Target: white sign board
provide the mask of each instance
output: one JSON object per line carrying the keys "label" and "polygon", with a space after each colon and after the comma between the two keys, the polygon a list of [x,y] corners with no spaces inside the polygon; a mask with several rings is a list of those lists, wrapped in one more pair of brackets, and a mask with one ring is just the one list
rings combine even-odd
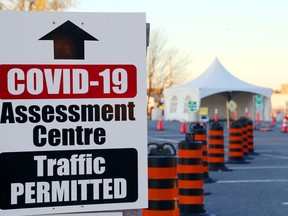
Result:
{"label": "white sign board", "polygon": [[85,212],[142,208],[147,207],[147,129],[146,106],[146,22],[144,13],[66,13],[18,12],[0,11],[1,38],[0,43],[0,168],[0,215],[33,215],[59,213]]}

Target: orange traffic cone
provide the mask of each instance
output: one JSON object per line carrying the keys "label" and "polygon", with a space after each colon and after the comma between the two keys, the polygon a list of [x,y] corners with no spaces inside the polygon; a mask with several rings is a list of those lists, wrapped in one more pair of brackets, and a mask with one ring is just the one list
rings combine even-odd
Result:
{"label": "orange traffic cone", "polygon": [[214,121],[217,122],[218,122],[218,109],[215,109],[214,117]]}
{"label": "orange traffic cone", "polygon": [[180,133],[186,133],[186,123],[184,119],[181,124]]}
{"label": "orange traffic cone", "polygon": [[284,133],[288,132],[287,131],[287,120],[285,116],[283,119],[282,129],[281,132]]}
{"label": "orange traffic cone", "polygon": [[237,119],[237,112],[235,110],[233,113],[233,118],[235,122]]}
{"label": "orange traffic cone", "polygon": [[161,116],[158,121],[157,130],[163,130],[163,125]]}

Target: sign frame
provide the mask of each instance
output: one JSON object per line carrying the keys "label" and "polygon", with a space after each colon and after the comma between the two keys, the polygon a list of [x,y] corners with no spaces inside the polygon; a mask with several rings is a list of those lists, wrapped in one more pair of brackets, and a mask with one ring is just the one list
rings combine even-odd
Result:
{"label": "sign frame", "polygon": [[[24,12],[0,11],[0,25],[5,31],[1,34],[0,67],[0,85],[6,89],[0,93],[0,137],[0,165],[5,177],[0,182],[0,193],[5,192],[0,199],[0,215],[29,215],[68,213],[146,208],[148,204],[147,155],[147,118],[142,114],[146,112],[146,21],[145,13],[102,13]],[[69,47],[74,39],[66,37],[66,50],[58,49],[54,36],[63,37],[59,32],[70,32],[71,28],[81,32],[77,36],[77,43],[82,45]],[[98,195],[108,199],[94,202],[96,196],[87,182],[92,180],[103,192]],[[82,190],[81,195],[65,192],[66,181],[71,185],[79,183],[74,187]],[[117,163],[128,155],[133,156],[131,160],[119,168],[115,168]],[[23,178],[15,173],[17,169],[20,173],[19,166],[23,170],[29,169],[27,176],[24,171]],[[133,166],[131,178],[124,175]],[[137,190],[137,194],[131,194],[130,185]],[[83,43],[78,40],[84,30]],[[96,73],[100,74],[97,79],[90,78]],[[133,79],[126,74],[135,74]],[[17,192],[14,198],[11,191]],[[82,85],[88,79],[88,85]],[[60,27],[65,29],[57,32]],[[53,199],[53,189],[56,194]],[[81,77],[75,81],[76,76]],[[12,158],[16,159],[7,163]],[[8,186],[10,190],[4,190]]]}
{"label": "sign frame", "polygon": [[232,112],[233,112],[237,109],[237,105],[235,101],[231,100],[227,103],[227,108]]}

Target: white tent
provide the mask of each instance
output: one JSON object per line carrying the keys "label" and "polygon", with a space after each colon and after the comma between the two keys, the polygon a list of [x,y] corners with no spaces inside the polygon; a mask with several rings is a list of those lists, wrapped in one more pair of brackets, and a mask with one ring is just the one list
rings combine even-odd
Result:
{"label": "white tent", "polygon": [[[192,112],[189,108],[188,103],[196,100],[197,110],[201,107],[208,107],[209,113],[209,118],[213,119],[216,108],[218,112],[219,119],[226,119],[227,115],[226,106],[226,102],[231,100],[235,101],[237,105],[236,112],[238,117],[243,116],[248,108],[249,117],[255,120],[255,95],[262,95],[264,100],[259,109],[259,104],[257,103],[258,110],[260,111],[260,120],[269,120],[271,107],[270,100],[272,93],[272,89],[253,85],[238,79],[224,68],[217,58],[216,58],[206,71],[205,71],[197,78],[183,85],[177,87],[165,89],[164,93],[165,107],[164,116],[166,120],[193,121],[198,120],[197,112]],[[231,112],[229,117],[232,117]]]}

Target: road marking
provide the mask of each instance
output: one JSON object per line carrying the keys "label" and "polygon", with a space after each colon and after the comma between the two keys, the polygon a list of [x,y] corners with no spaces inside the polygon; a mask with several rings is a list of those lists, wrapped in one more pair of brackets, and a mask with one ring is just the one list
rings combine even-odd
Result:
{"label": "road marking", "polygon": [[284,202],[281,204],[285,205],[288,205],[288,202]]}
{"label": "road marking", "polygon": [[253,169],[288,169],[288,166],[263,166],[247,167],[237,167],[229,166],[229,168],[237,170],[238,168],[238,170]]}
{"label": "road marking", "polygon": [[263,180],[222,180],[222,181],[220,180],[216,181],[216,183],[221,184],[225,184],[242,183],[275,183],[284,182],[288,182],[288,179],[265,179]]}
{"label": "road marking", "polygon": [[262,154],[260,155],[273,158],[282,159],[288,159],[288,156],[272,155],[266,154]]}

